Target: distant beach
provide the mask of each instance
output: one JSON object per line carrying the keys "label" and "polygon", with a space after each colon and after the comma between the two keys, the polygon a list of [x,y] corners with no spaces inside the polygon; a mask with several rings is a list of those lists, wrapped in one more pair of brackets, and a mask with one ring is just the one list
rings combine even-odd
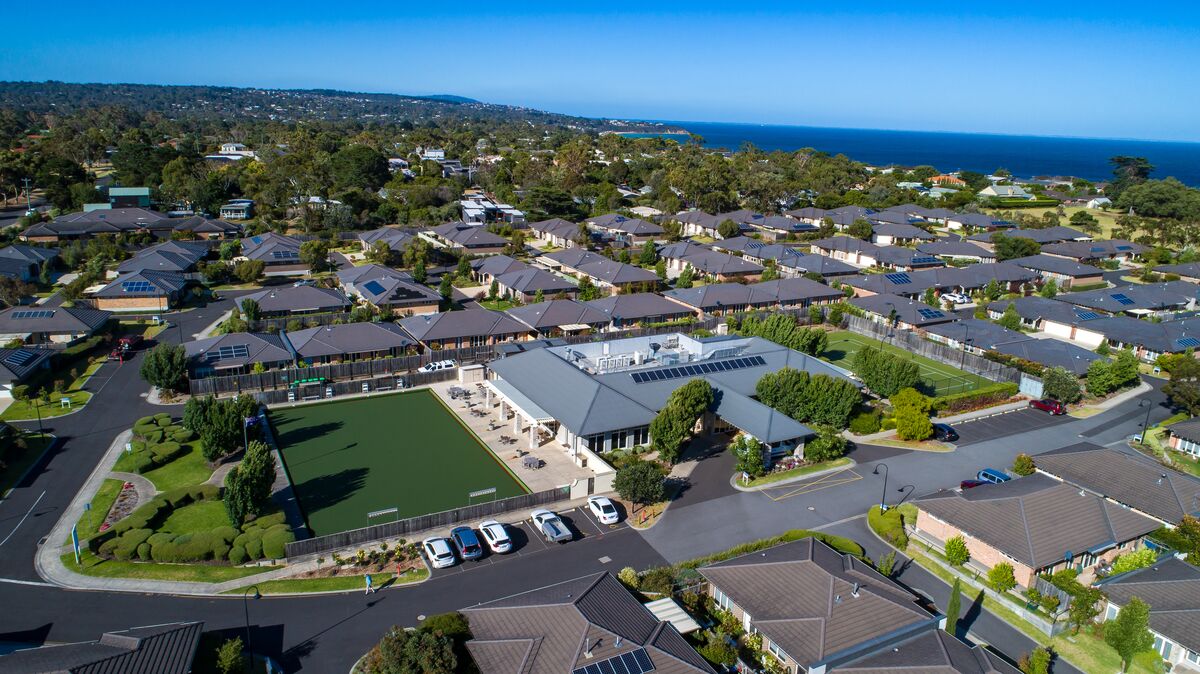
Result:
{"label": "distant beach", "polygon": [[1156,166],[1154,178],[1172,176],[1189,185],[1200,186],[1200,143],[963,133],[850,129],[796,126],[670,121],[658,122],[684,131],[653,133],[621,133],[627,137],[678,136],[691,132],[703,137],[705,147],[736,150],[748,142],[765,151],[792,151],[807,147],[834,154],[840,153],[869,164],[913,166],[927,164],[944,171],[969,170],[989,173],[999,168],[1006,168],[1016,176],[1067,175],[1098,181],[1109,180],[1113,176],[1109,158],[1118,155],[1143,156]]}

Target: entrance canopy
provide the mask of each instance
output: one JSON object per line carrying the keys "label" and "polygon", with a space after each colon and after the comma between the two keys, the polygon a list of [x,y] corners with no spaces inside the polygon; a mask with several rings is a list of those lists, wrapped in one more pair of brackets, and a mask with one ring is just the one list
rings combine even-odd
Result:
{"label": "entrance canopy", "polygon": [[547,412],[516,388],[502,379],[486,381],[486,385],[501,398],[527,418],[537,423],[546,423],[554,421],[554,417]]}

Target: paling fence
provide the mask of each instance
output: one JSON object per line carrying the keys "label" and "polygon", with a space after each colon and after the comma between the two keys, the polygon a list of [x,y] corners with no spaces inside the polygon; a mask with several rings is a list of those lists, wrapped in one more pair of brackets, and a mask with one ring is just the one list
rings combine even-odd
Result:
{"label": "paling fence", "polygon": [[369,526],[357,529],[287,543],[286,554],[289,560],[310,555],[361,545],[384,539],[407,536],[432,529],[444,528],[462,522],[471,521],[508,512],[543,506],[570,499],[571,489],[569,485],[522,495],[464,506],[452,509]]}

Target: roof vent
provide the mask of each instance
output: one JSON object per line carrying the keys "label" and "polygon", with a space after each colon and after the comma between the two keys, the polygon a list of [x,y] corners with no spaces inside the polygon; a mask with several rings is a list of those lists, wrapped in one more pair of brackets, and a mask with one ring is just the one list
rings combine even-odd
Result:
{"label": "roof vent", "polygon": [[834,604],[837,605],[841,603],[842,599],[841,595],[839,594],[834,596]]}
{"label": "roof vent", "polygon": [[855,582],[853,585],[851,596],[856,598],[859,597],[859,583]]}
{"label": "roof vent", "polygon": [[1157,483],[1161,485],[1166,478],[1167,478],[1167,474],[1165,473],[1161,473]]}
{"label": "roof vent", "polygon": [[585,657],[589,659],[593,657],[592,649],[592,645],[590,639],[591,638],[585,638]]}

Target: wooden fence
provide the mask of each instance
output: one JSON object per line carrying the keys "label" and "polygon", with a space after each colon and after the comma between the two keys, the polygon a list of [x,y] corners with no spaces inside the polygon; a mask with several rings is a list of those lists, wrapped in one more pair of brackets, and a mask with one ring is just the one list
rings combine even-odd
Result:
{"label": "wooden fence", "polygon": [[286,555],[290,563],[297,558],[366,544],[383,539],[402,537],[433,529],[443,528],[459,523],[569,500],[571,489],[569,485],[547,490],[476,504],[347,531],[288,543],[286,547]]}

